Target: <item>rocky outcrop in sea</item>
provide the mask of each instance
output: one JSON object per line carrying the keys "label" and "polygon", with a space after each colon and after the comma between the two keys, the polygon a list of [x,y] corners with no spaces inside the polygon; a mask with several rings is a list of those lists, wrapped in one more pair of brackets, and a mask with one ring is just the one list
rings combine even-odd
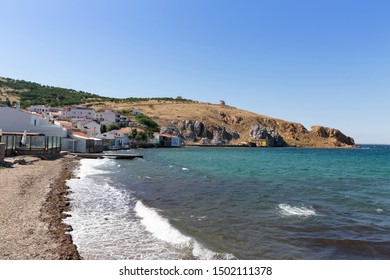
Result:
{"label": "rocky outcrop in sea", "polygon": [[336,143],[336,145],[341,145],[341,144],[354,146],[355,142],[353,138],[347,136],[337,129],[320,126],[312,126],[311,129],[311,133],[315,135],[316,136],[324,138],[331,138],[335,139]]}

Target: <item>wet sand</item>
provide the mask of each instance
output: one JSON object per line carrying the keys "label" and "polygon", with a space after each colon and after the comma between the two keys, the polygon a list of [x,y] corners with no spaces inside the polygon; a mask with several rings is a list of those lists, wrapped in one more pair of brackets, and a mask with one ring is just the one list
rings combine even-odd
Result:
{"label": "wet sand", "polygon": [[63,223],[63,219],[67,215],[63,212],[69,210],[69,203],[67,199],[68,189],[64,180],[71,178],[72,170],[78,165],[73,156],[68,155],[50,160],[43,160],[33,157],[6,158],[6,164],[17,160],[22,161],[10,167],[0,168],[0,259],[7,260],[50,260],[81,259],[69,233],[71,227]]}

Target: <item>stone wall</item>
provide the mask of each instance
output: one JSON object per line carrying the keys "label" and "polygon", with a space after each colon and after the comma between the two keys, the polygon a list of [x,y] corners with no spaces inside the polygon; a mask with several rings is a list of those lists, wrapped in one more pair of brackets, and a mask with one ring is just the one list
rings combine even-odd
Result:
{"label": "stone wall", "polygon": [[5,143],[0,143],[0,162],[3,162],[4,161],[5,153]]}

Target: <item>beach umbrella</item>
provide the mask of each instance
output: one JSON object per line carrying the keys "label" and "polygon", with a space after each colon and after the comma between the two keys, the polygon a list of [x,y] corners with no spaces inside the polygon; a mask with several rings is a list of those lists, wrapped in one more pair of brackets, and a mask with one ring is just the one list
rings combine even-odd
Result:
{"label": "beach umbrella", "polygon": [[22,137],[21,142],[23,145],[26,145],[27,139],[27,132],[25,129]]}

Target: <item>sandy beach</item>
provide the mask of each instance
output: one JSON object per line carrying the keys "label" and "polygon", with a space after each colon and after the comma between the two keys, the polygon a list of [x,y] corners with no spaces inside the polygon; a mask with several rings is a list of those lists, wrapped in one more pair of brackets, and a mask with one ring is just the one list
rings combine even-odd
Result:
{"label": "sandy beach", "polygon": [[0,259],[7,260],[48,260],[81,259],[69,233],[71,227],[61,222],[65,215],[63,212],[68,210],[70,204],[67,199],[68,189],[64,181],[71,177],[72,171],[77,165],[77,161],[71,156],[65,156],[50,160],[43,160],[33,157],[6,158],[6,163],[21,161],[11,167],[0,167]]}

